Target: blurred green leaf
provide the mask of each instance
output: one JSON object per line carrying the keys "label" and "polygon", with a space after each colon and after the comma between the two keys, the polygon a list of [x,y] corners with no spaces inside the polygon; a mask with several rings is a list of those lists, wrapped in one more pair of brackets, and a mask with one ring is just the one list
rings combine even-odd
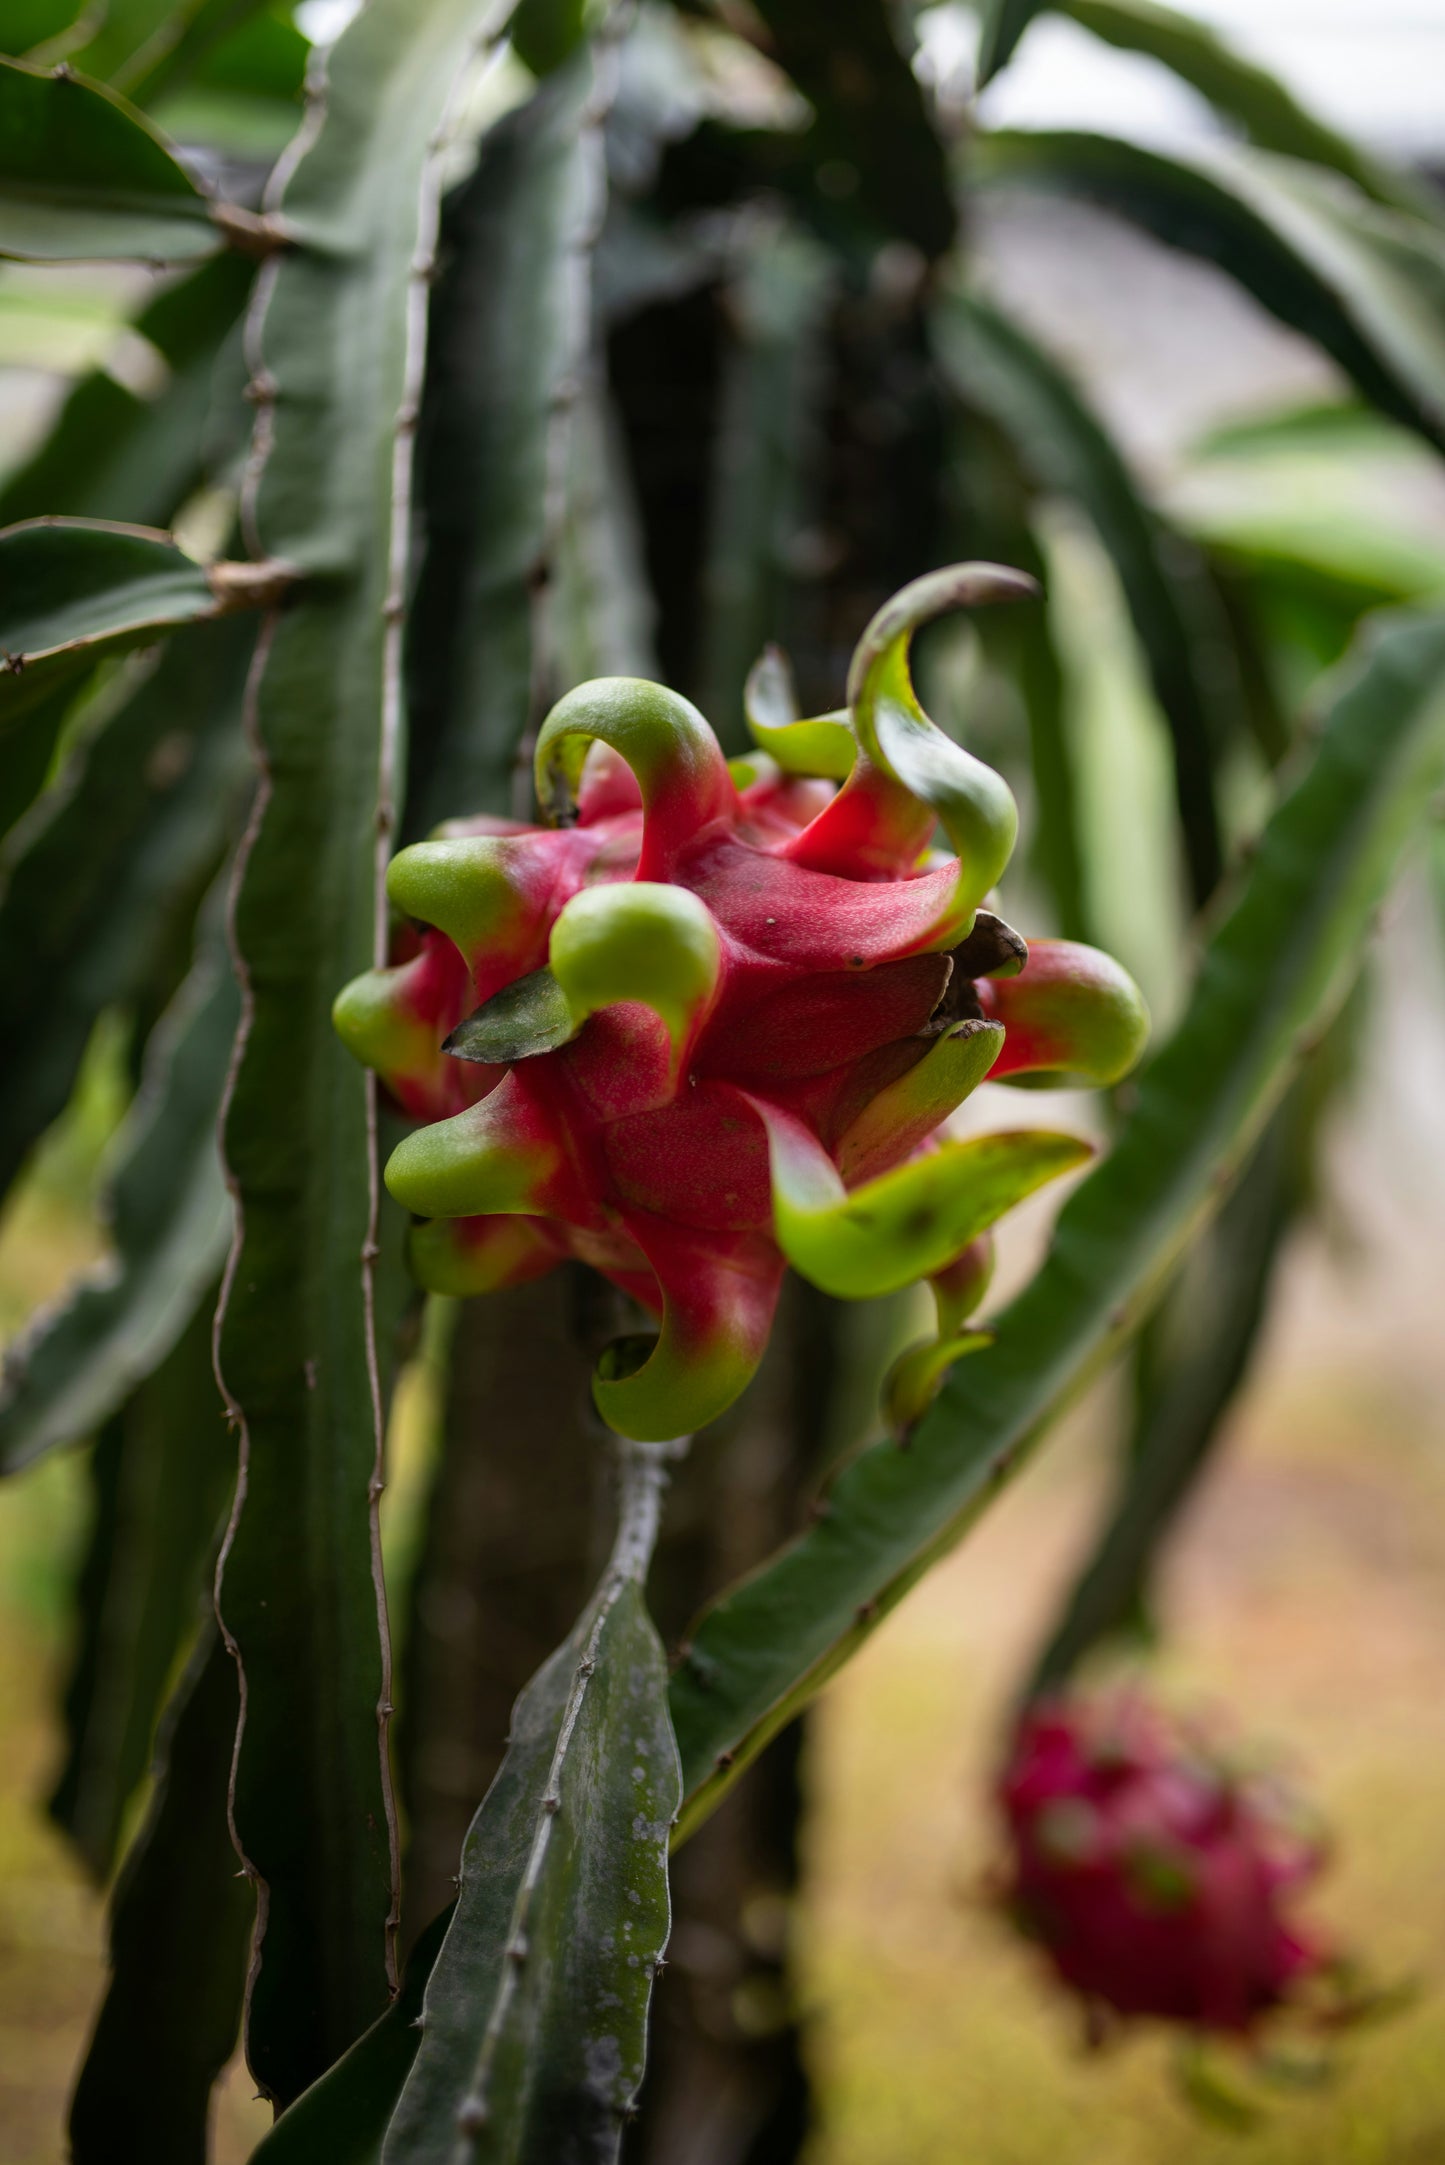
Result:
{"label": "blurred green leaf", "polygon": [[0,530],[0,739],[66,679],[82,673],[102,657],[156,641],[167,630],[214,615],[219,605],[206,571],[161,532],[119,524],[42,518]]}
{"label": "blurred green leaf", "polygon": [[1279,319],[1312,340],[1341,365],[1367,399],[1440,446],[1445,446],[1445,235],[1425,221],[1375,205],[1339,177],[1294,160],[1237,147],[1192,146],[1167,155],[1118,138],[1078,131],[1019,131],[980,136],[975,147],[975,171],[981,180],[1046,187],[1099,202],[1170,244],[1218,264]]}
{"label": "blurred green leaf", "polygon": [[127,89],[120,77],[128,62],[153,39],[165,41],[174,23],[195,5],[195,0],[105,0],[103,6],[78,9],[66,33],[50,41],[44,56],[51,61],[62,61],[89,77]]}
{"label": "blurred green leaf", "polygon": [[549,622],[559,680],[568,686],[601,675],[657,676],[653,633],[655,609],[643,562],[643,539],[616,418],[600,384],[591,374],[584,377],[568,434],[565,497],[558,541],[555,597]]}
{"label": "blurred green leaf", "polygon": [[211,204],[156,130],[116,94],[61,67],[49,73],[0,59],[0,257],[34,261],[138,259],[162,264],[190,262],[219,252],[223,240],[211,217]]}
{"label": "blurred green leaf", "polygon": [[79,1440],[97,1428],[166,1357],[221,1268],[232,1218],[216,1146],[217,1119],[240,1011],[216,909],[194,966],[150,1044],[141,1087],[116,1144],[115,1172],[109,1188],[113,1257],[8,1352],[0,1382],[0,1473],[14,1472],[50,1448]]}
{"label": "blurred green leaf", "polygon": [[273,6],[247,10],[238,25],[209,44],[195,36],[183,36],[170,51],[158,55],[153,71],[133,92],[174,139],[204,144],[210,152],[270,163],[296,130],[312,46],[288,15]]}
{"label": "blurred green leaf", "polygon": [[0,763],[0,842],[4,839],[44,788],[71,703],[84,691],[84,680],[67,680],[48,693],[41,705],[30,710],[25,728],[6,741],[4,761]]}
{"label": "blurred green leaf", "polygon": [[383,2140],[395,2105],[418,2052],[424,1990],[453,1913],[448,1907],[419,1935],[408,1960],[399,1995],[361,2038],[284,2113],[253,2154],[251,2165],[331,2165],[380,2165]]}
{"label": "blurred green leaf", "polygon": [[943,554],[956,559],[979,558],[1020,568],[1036,581],[1041,599],[1007,610],[980,613],[973,628],[998,684],[1020,702],[1027,731],[1026,747],[1007,742],[988,753],[1007,773],[1017,795],[1031,807],[1028,859],[1053,904],[1055,928],[1063,936],[1099,944],[1092,926],[1085,866],[1086,845],[1080,791],[1080,766],[1044,556],[1034,529],[1038,513],[1037,495],[1017,445],[987,414],[954,398],[947,419],[945,500],[953,520]]}
{"label": "blurred green leaf", "polygon": [[1438,472],[1433,452],[1416,437],[1367,408],[1350,405],[1268,415],[1215,432],[1174,476],[1169,492],[1170,514],[1208,549],[1235,631],[1236,649],[1250,660],[1245,684],[1264,691],[1274,714],[1252,704],[1251,720],[1267,723],[1260,747],[1272,763],[1288,733],[1282,716],[1301,710],[1321,672],[1338,660],[1362,614],[1385,603],[1429,600],[1445,593],[1445,551],[1433,502]]}
{"label": "blurred green leaf", "polygon": [[157,1785],[144,1823],[122,1867],[111,1904],[109,1982],[74,2093],[69,2125],[73,2165],[114,2165],[118,2152],[137,2148],[149,2165],[200,2165],[207,2155],[211,2088],[233,2051],[240,2020],[253,1897],[238,1871],[227,1827],[225,1798],[239,1707],[234,1666],[209,1618],[166,1714],[157,1748]]}
{"label": "blurred green leaf", "polygon": [[939,302],[933,317],[934,344],[956,393],[987,413],[1004,432],[1036,486],[1072,498],[1088,516],[1115,565],[1172,739],[1177,803],[1194,900],[1202,905],[1217,884],[1223,860],[1212,770],[1233,715],[1228,675],[1219,668],[1221,633],[1227,654],[1227,630],[1210,611],[1199,568],[1186,547],[1140,494],[1115,443],[1062,369],[1013,322],[976,296],[955,289]]}
{"label": "blurred green leaf", "polygon": [[4,51],[7,56],[21,57],[65,32],[81,12],[83,0],[7,0],[3,25]]}
{"label": "blurred green leaf", "polygon": [[1408,438],[1402,456],[1398,442],[1345,444],[1313,453],[1307,444],[1273,443],[1263,433],[1254,445],[1192,461],[1174,481],[1170,502],[1180,522],[1213,549],[1246,566],[1310,573],[1359,594],[1363,604],[1429,599],[1445,591],[1445,538],[1434,510],[1430,455]]}
{"label": "blurred green leaf", "polygon": [[236,1448],[225,1422],[210,1360],[215,1284],[206,1287],[185,1330],[163,1362],[107,1424],[96,1442],[89,1471],[95,1511],[78,1579],[79,1643],[64,1702],[67,1754],[48,1806],[53,1819],[69,1833],[99,1882],[109,1879],[129,1805],[149,1765],[157,1716],[207,1595],[224,1510],[234,1481]]}
{"label": "blurred green leaf", "polygon": [[54,266],[20,266],[12,264],[0,269],[0,367],[30,369],[71,377],[106,362],[122,333],[123,320],[112,298],[95,292],[75,293],[54,276]]}
{"label": "blurred green leaf", "polygon": [[453,2165],[458,2159],[527,2165],[564,2158],[597,2165],[617,2159],[624,2121],[641,2081],[652,1980],[668,1934],[667,1846],[680,1795],[677,1755],[667,1711],[665,1657],[644,1603],[642,1585],[655,1539],[663,1470],[656,1455],[625,1445],[618,1540],[607,1571],[571,1636],[528,1685],[514,1708],[508,1751],[464,1845],[457,1906],[426,1988],[417,2055],[383,2145],[383,2165]]}
{"label": "blurred green leaf", "polygon": [[767,28],[767,51],[812,106],[814,117],[802,141],[811,162],[818,191],[815,207],[824,223],[860,223],[870,238],[908,245],[930,261],[946,252],[955,238],[957,219],[945,153],[930,118],[922,90],[898,42],[901,27],[896,12],[881,0],[834,0],[825,8],[813,0],[755,0],[756,12]]}
{"label": "blurred green leaf", "polygon": [[1257,146],[1336,171],[1381,203],[1419,213],[1439,204],[1428,191],[1378,163],[1362,147],[1303,108],[1279,78],[1234,50],[1210,25],[1152,0],[1052,0],[1057,9],[1104,42],[1121,49],[1146,54],[1170,69],[1238,126]]}
{"label": "blurred green leaf", "polygon": [[238,401],[233,415],[217,414],[217,357],[237,321],[251,283],[254,266],[228,253],[162,291],[136,319],[135,328],[169,365],[169,379],[154,397],[139,397],[101,368],[74,386],[48,435],[33,457],[0,485],[0,526],[56,514],[92,519],[131,519],[144,526],[168,527],[188,496],[240,444],[247,410]]}
{"label": "blurred green leaf", "polygon": [[16,833],[0,905],[0,1194],[5,1191],[29,1150],[65,1106],[98,1012],[143,1001],[178,950],[177,982],[189,962],[194,914],[238,825],[249,763],[239,725],[242,690],[254,642],[253,626],[237,620],[177,634],[154,669],[144,673],[73,758],[34,827]]}
{"label": "blurred green leaf", "polygon": [[420,477],[427,542],[407,637],[411,750],[407,832],[422,835],[439,820],[469,811],[511,811],[514,766],[539,693],[539,574],[557,544],[559,420],[574,393],[588,338],[587,259],[602,214],[601,118],[610,90],[590,52],[580,54],[487,135],[475,173],[450,197],[443,224],[449,271],[435,294]]}
{"label": "blurred green leaf", "polygon": [[[163,0],[128,0],[118,9],[113,2],[101,35],[112,34],[105,65],[97,65],[97,47],[88,47],[71,57],[82,71],[106,76],[137,105],[147,105],[188,80],[223,43],[246,50],[246,33],[270,0]],[[272,17],[260,39],[250,41],[250,50],[275,61],[300,49],[303,67],[306,41],[293,25]]]}
{"label": "blurred green leaf", "polygon": [[1191,904],[1176,811],[1176,786],[1169,741],[1117,572],[1089,520],[1072,505],[1043,497],[1034,504],[1035,529],[1046,566],[1049,619],[1061,665],[1063,709],[1073,767],[1074,803],[1090,938],[1125,965],[1142,987],[1158,1029],[1174,1027],[1198,956],[1190,937]]}
{"label": "blurred green leaf", "polygon": [[901,1452],[889,1444],[866,1451],[842,1469],[808,1532],[703,1613],[671,1690],[693,1824],[732,1777],[847,1658],[928,1567],[954,1545],[1045,1426],[1150,1308],[1163,1277],[1213,1208],[1270,1114],[1311,1036],[1336,1009],[1355,970],[1370,916],[1395,872],[1401,848],[1445,774],[1445,615],[1404,614],[1376,621],[1338,681],[1313,761],[1277,810],[1211,944],[1184,1023],[1147,1070],[1111,1155],[1064,1206],[1045,1266],[994,1322],[995,1344],[969,1358]]}
{"label": "blurred green leaf", "polygon": [[703,573],[705,614],[701,704],[729,752],[746,750],[742,686],[766,643],[787,638],[789,590],[797,575],[799,548],[820,463],[819,418],[825,362],[824,335],[834,289],[830,258],[808,235],[786,224],[764,224],[746,237],[726,293],[729,332],[715,451],[707,557]]}
{"label": "blurred green leaf", "polygon": [[595,6],[593,0],[520,0],[512,19],[511,35],[514,48],[527,67],[538,77],[551,73],[571,58],[587,28],[589,19],[606,11]]}
{"label": "blurred green leaf", "polygon": [[1011,59],[1034,17],[1045,9],[1047,0],[983,0],[980,9],[980,39],[976,73],[977,87],[982,90]]}
{"label": "blurred green leaf", "polygon": [[1098,1645],[1129,1630],[1144,1612],[1155,1558],[1218,1440],[1223,1421],[1247,1370],[1267,1310],[1270,1282],[1295,1203],[1288,1161],[1288,1109],[1280,1110],[1260,1140],[1236,1188],[1189,1258],[1179,1281],[1135,1344],[1137,1398],[1133,1428],[1108,1519],[1093,1552],[1071,1591],[1027,1688],[1031,1694],[1063,1682]]}

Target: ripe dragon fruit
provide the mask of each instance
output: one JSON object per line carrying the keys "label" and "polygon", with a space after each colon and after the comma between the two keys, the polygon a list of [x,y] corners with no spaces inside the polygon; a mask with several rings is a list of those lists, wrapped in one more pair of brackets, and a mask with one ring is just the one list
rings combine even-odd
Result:
{"label": "ripe dragon fruit", "polygon": [[[554,706],[536,741],[535,786],[549,826],[481,817],[452,824],[394,858],[387,891],[402,920],[390,967],[356,979],[336,1002],[338,1032],[418,1125],[394,1151],[384,1175],[391,1193],[414,1214],[411,1264],[425,1288],[464,1295],[523,1281],[571,1255],[592,1265],[659,1317],[659,1334],[609,1348],[593,1385],[601,1415],[620,1432],[647,1442],[686,1433],[725,1410],[760,1362],[787,1263],[833,1295],[866,1298],[930,1277],[940,1300],[940,1338],[896,1378],[904,1418],[922,1409],[948,1362],[980,1339],[962,1321],[986,1281],[980,1240],[1010,1206],[1090,1154],[1076,1136],[1035,1130],[943,1141],[939,1126],[984,1077],[1113,1081],[1137,1059],[1148,1025],[1137,988],[1104,954],[1060,940],[1029,945],[981,904],[1011,856],[1018,815],[1004,780],[937,730],[916,702],[907,662],[913,629],[947,609],[1029,593],[1023,574],[962,564],[915,581],[875,616],[853,656],[846,711],[799,721],[782,658],[770,653],[749,680],[748,713],[760,754],[730,766],[697,709],[660,685],[622,678],[583,683]],[[929,848],[940,825],[952,850]]]}
{"label": "ripe dragon fruit", "polygon": [[1037,1701],[1024,1715],[998,1790],[1013,1850],[1005,1900],[1019,1925],[1042,1945],[1059,1976],[1092,2005],[1126,2016],[1154,2016],[1203,2031],[1248,2034],[1263,2015],[1325,1979],[1336,1957],[1287,1915],[1292,1897],[1320,1871],[1324,1845],[1276,1783],[1233,1767],[1208,1736],[1171,1718],[1136,1693],[1070,1693]]}

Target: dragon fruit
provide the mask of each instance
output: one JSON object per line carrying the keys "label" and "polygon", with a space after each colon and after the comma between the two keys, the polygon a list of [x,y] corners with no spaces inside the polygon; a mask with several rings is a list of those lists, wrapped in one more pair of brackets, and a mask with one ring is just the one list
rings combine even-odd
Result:
{"label": "dragon fruit", "polygon": [[1059,1977],[1092,2005],[1125,2016],[1154,2016],[1201,2031],[1249,2034],[1266,2013],[1297,1997],[1332,1971],[1335,1955],[1290,1916],[1293,1898],[1322,1868],[1324,1845],[1277,1782],[1236,1769],[1208,1735],[1171,1718],[1137,1693],[1069,1693],[1034,1703],[1020,1724],[998,1791],[1012,1842],[1006,1900],[1017,1922],[1042,1945]]}
{"label": "dragon fruit", "polygon": [[632,1438],[660,1441],[702,1425],[737,1397],[762,1357],[787,1263],[833,1295],[864,1298],[931,1277],[941,1300],[939,1344],[900,1381],[900,1403],[916,1414],[950,1360],[979,1339],[961,1328],[981,1240],[1004,1211],[1089,1155],[1077,1136],[1034,1129],[949,1141],[938,1130],[982,1078],[1115,1080],[1135,1062],[1148,1022],[1130,978],[1102,953],[1064,941],[1026,942],[981,905],[1010,857],[1018,816],[1004,780],[933,727],[914,697],[907,656],[914,627],[947,609],[1029,593],[1023,574],[962,564],[918,580],[877,613],[853,656],[846,711],[799,721],[782,657],[770,652],[749,679],[748,714],[760,753],[730,766],[698,710],[660,685],[622,678],[583,683],[551,710],[536,741],[535,783],[547,826],[487,818],[458,821],[395,857],[387,886],[401,923],[390,966],[351,983],[335,1005],[339,1034],[416,1123],[385,1167],[390,1192],[414,1214],[411,1265],[424,1287],[464,1295],[524,1281],[570,1256],[594,1266],[659,1319],[656,1335],[619,1340],[602,1359],[593,1389],[603,1418]]}

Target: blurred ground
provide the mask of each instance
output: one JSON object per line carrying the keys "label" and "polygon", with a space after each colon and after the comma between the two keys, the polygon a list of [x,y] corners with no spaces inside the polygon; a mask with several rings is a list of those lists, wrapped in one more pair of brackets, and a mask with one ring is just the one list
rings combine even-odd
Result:
{"label": "blurred ground", "polygon": [[[808,2165],[1046,2165],[1445,2165],[1445,1404],[1445,1107],[1445,1042],[1428,914],[1418,893],[1394,913],[1384,985],[1357,1104],[1333,1142],[1339,1209],[1295,1246],[1253,1388],[1168,1574],[1165,1608],[1173,1639],[1162,1671],[1181,1692],[1221,1702],[1304,1773],[1339,1835],[1339,1858],[1317,1901],[1321,1915],[1387,1974],[1422,1980],[1418,2006],[1353,2043],[1330,2090],[1283,2097],[1261,2129],[1232,2137],[1194,2119],[1177,2100],[1160,2042],[1144,2036],[1094,2059],[1081,2052],[1076,2021],[979,1899],[993,1835],[985,1797],[990,1757],[1009,1693],[1084,1542],[1099,1495],[1108,1386],[1063,1429],[967,1545],[915,1593],[829,1693],[814,1733],[809,1903],[801,1927],[804,1987],[825,2114]],[[56,1756],[51,1710],[63,1664],[63,1577],[81,1522],[79,1466],[73,1458],[44,1467],[0,1494],[0,2152],[5,2165],[56,2165],[65,2094],[103,1974],[102,1906],[39,1809]],[[57,1179],[0,1236],[0,1327],[52,1290],[94,1250],[94,1234]],[[221,2165],[240,2165],[266,2122],[237,2069],[221,2097],[215,2151]]]}

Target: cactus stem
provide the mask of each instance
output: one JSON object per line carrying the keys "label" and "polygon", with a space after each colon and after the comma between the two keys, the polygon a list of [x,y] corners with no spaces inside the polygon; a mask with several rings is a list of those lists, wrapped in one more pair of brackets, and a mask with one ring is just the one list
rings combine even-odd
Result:
{"label": "cactus stem", "polygon": [[533,1833],[527,1864],[517,1891],[506,1945],[507,1967],[500,1981],[480,2048],[472,2087],[458,2110],[456,2125],[463,2134],[478,2134],[489,2122],[488,2083],[508,2012],[528,1950],[527,1925],[562,1802],[561,1783],[608,1617],[625,1588],[643,1581],[655,1546],[668,1461],[683,1456],[692,1439],[679,1438],[663,1443],[644,1443],[617,1437],[621,1484],[617,1530],[611,1555],[595,1604],[590,1630],[575,1667]]}

